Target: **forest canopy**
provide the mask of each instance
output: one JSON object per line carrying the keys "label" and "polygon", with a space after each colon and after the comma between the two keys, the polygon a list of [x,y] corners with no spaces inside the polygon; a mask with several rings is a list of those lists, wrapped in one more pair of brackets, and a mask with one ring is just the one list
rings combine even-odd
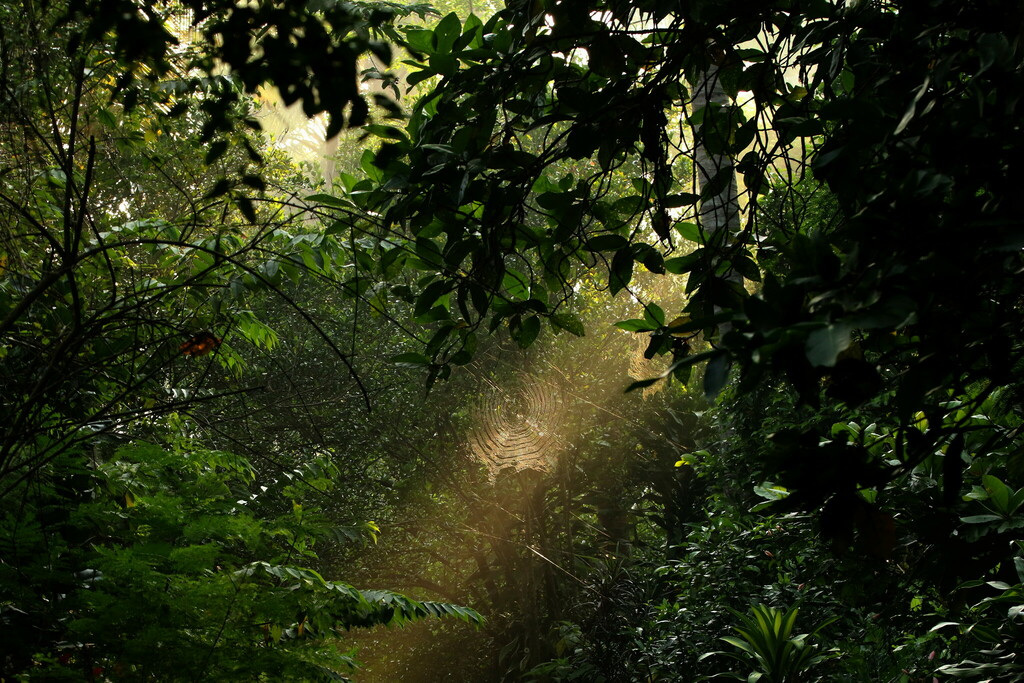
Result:
{"label": "forest canopy", "polygon": [[[1020,641],[1024,620],[1024,458],[1021,454],[1022,284],[1021,111],[1024,9],[1008,2],[770,0],[766,2],[538,0],[491,9],[353,2],[72,2],[0,7],[0,425],[0,635],[8,644],[0,674],[13,680],[343,680],[395,636],[364,635],[369,654],[353,651],[347,630],[452,615],[479,630],[431,625],[437,647],[481,652],[452,671],[438,661],[421,667],[422,680],[471,680],[851,680],[1024,680]],[[289,157],[267,122],[275,99],[321,127],[322,164]],[[412,681],[413,644],[389,675]],[[340,574],[403,590],[357,589]]]}

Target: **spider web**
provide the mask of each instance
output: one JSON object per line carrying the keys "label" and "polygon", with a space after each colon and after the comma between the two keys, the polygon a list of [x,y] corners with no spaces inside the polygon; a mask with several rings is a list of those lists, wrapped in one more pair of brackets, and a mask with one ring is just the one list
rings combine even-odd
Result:
{"label": "spider web", "polygon": [[554,468],[566,446],[562,433],[567,422],[569,407],[565,394],[558,385],[531,374],[523,374],[515,386],[503,386],[487,379],[480,397],[471,409],[474,427],[468,437],[471,454],[485,464],[492,480],[503,470],[510,469],[517,471],[532,469],[548,472]]}

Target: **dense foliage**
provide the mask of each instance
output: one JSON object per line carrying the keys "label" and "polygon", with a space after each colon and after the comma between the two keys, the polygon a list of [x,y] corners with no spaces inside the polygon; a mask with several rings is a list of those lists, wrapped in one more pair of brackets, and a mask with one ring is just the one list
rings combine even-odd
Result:
{"label": "dense foliage", "polygon": [[[0,676],[52,680],[150,679],[171,680],[339,680],[356,663],[339,635],[347,629],[447,615],[479,622],[474,611],[440,602],[415,601],[385,590],[362,591],[329,578],[340,570],[325,560],[376,537],[370,502],[338,495],[345,443],[296,444],[287,437],[296,424],[264,425],[277,433],[269,439],[217,427],[217,412],[244,409],[275,390],[259,356],[296,334],[279,335],[267,321],[301,325],[322,342],[340,369],[336,378],[365,407],[369,391],[312,306],[299,304],[298,274],[343,269],[348,260],[340,241],[305,229],[296,196],[303,180],[290,163],[244,126],[255,106],[230,79],[211,83],[201,78],[190,53],[167,53],[158,71],[95,23],[69,18],[66,5],[3,6],[2,169],[0,176],[0,378],[0,529]],[[205,145],[219,120],[233,124]],[[132,80],[135,69],[152,76],[147,82]],[[278,386],[296,403],[299,391]]]}
{"label": "dense foliage", "polygon": [[[484,624],[476,631],[438,624],[362,637],[371,680],[703,680],[821,681],[1024,680],[1024,457],[1021,450],[1022,294],[1020,169],[1023,13],[1019,4],[944,0],[588,1],[511,2],[485,19],[462,7],[429,25],[427,7],[375,3],[80,2],[0,7],[0,378],[0,635],[6,644],[0,676],[48,679],[314,680],[344,677],[357,660],[342,630],[448,614]],[[340,176],[316,181],[254,131],[259,95],[268,86],[309,115],[326,114],[326,136],[356,126]],[[513,432],[523,439],[510,455],[486,450]],[[407,591],[357,590],[335,574]],[[396,49],[405,55],[400,72],[387,70]]]}
{"label": "dense foliage", "polygon": [[[1020,358],[1020,211],[1014,191],[1021,134],[1015,93],[1020,83],[1019,8],[996,3],[769,3],[754,10],[741,3],[514,3],[485,23],[448,16],[432,31],[410,30],[405,43],[421,69],[409,80],[440,79],[416,104],[405,132],[372,129],[390,141],[373,159],[378,172],[350,187],[350,206],[373,210],[364,230],[377,237],[374,262],[385,270],[402,261],[423,274],[410,296],[420,320],[438,330],[418,362],[434,377],[467,360],[466,347],[474,329],[506,326],[522,347],[532,344],[545,317],[554,327],[579,332],[565,308],[580,270],[606,267],[609,294],[629,289],[639,264],[656,274],[685,276],[688,300],[680,316],[648,299],[644,316],[621,325],[650,336],[649,355],[671,353],[673,374],[685,381],[694,363],[708,361],[703,388],[714,397],[736,367],[740,402],[739,417],[776,415],[757,428],[741,420],[735,430],[760,437],[737,442],[754,476],[773,481],[774,509],[815,511],[832,550],[873,558],[898,576],[861,587],[865,604],[891,605],[893,589],[973,633],[961,620],[982,578],[1012,602],[1019,589],[1016,504],[1021,472],[1017,435]],[[956,676],[1018,676],[1014,642],[1018,610],[1011,610],[1003,626],[988,625],[978,644],[959,636],[943,655],[954,659],[990,642],[989,661],[942,669]],[[711,349],[697,354],[687,336],[701,329]],[[742,196],[729,191],[735,173],[742,179]]]}

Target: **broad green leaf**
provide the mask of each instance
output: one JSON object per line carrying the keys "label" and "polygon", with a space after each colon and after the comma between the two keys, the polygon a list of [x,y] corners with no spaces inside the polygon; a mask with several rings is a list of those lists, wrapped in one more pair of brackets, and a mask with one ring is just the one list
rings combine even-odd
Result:
{"label": "broad green leaf", "polygon": [[530,280],[526,275],[514,269],[508,268],[503,278],[502,286],[507,296],[512,299],[517,300],[525,300],[529,298],[529,292]]}
{"label": "broad green leaf", "polygon": [[401,367],[419,368],[431,365],[430,359],[422,353],[411,352],[407,352],[390,357],[388,361]]}
{"label": "broad green leaf", "polygon": [[521,348],[528,348],[536,339],[540,330],[540,320],[538,316],[534,315],[527,318],[516,328],[513,329],[512,336]]}
{"label": "broad green leaf", "polygon": [[586,241],[586,248],[591,251],[597,252],[608,251],[617,251],[628,246],[628,240],[624,237],[614,234],[607,234],[603,235],[599,235]]}
{"label": "broad green leaf", "polygon": [[329,206],[348,208],[352,206],[351,202],[343,198],[336,197],[328,194],[319,193],[306,196],[304,201],[310,204],[321,204]]}
{"label": "broad green leaf", "polygon": [[611,295],[615,295],[624,288],[628,286],[632,278],[634,260],[632,251],[629,247],[625,247],[616,252],[612,260],[611,267],[609,274],[609,287]]}
{"label": "broad green leaf", "polygon": [[615,323],[614,326],[628,332],[633,332],[652,331],[658,329],[659,325],[652,322],[646,319],[628,319],[630,320],[620,321]]}
{"label": "broad green leaf", "polygon": [[[685,206],[690,206],[696,204],[700,198],[698,194],[690,193],[679,193],[666,196],[662,204],[667,208],[677,208]],[[685,235],[682,235],[688,239],[691,239]],[[677,223],[677,230],[679,228]]]}
{"label": "broad green leaf", "polygon": [[410,29],[406,31],[406,40],[411,48],[418,52],[424,53],[432,51],[434,46],[432,41],[434,32],[428,29],[423,29],[417,28],[415,29]]}
{"label": "broad green leaf", "polygon": [[446,280],[436,280],[428,285],[421,293],[417,299],[414,310],[414,317],[419,317],[423,315],[433,308],[440,298],[448,293],[454,285]]}
{"label": "broad green leaf", "polygon": [[462,24],[456,13],[452,12],[445,16],[437,25],[434,29],[433,34],[434,49],[439,53],[448,53],[452,48],[456,39],[462,34]]}
{"label": "broad green leaf", "polygon": [[405,142],[409,141],[406,133],[397,127],[388,125],[372,124],[366,124],[362,129],[378,137],[391,140],[396,140]]}
{"label": "broad green leaf", "polygon": [[556,313],[551,315],[549,319],[553,326],[565,330],[578,337],[585,337],[585,330],[583,322],[577,315],[570,313]]}
{"label": "broad green leaf", "polygon": [[806,355],[809,362],[814,366],[833,367],[839,354],[846,350],[850,345],[851,341],[850,337],[851,329],[844,323],[830,323],[810,333],[806,343]]}
{"label": "broad green leaf", "polygon": [[999,513],[1007,514],[1011,513],[1010,504],[1011,490],[1003,482],[993,475],[983,475],[982,480],[983,486],[989,494],[991,502]]}
{"label": "broad green leaf", "polygon": [[724,354],[717,354],[709,363],[705,370],[704,385],[705,396],[709,399],[714,399],[724,387],[727,381],[731,363],[728,357]]}
{"label": "broad green leaf", "polygon": [[983,515],[976,515],[961,517],[961,521],[967,524],[978,524],[991,522],[1000,520],[1002,517],[998,515],[987,514]]}
{"label": "broad green leaf", "polygon": [[665,312],[656,304],[650,303],[645,306],[644,313],[644,319],[654,326],[653,329],[656,329],[664,325],[665,321]]}
{"label": "broad green leaf", "polygon": [[696,223],[688,222],[677,222],[673,227],[683,238],[695,243],[702,244],[705,242],[704,237],[699,227]]}
{"label": "broad green leaf", "polygon": [[669,258],[664,261],[664,268],[668,273],[677,274],[684,274],[689,272],[697,263],[700,257],[697,251],[685,256]]}

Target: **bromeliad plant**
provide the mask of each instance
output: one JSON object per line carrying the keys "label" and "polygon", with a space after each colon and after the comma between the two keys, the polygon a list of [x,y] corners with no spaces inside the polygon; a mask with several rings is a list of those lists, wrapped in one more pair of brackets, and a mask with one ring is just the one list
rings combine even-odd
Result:
{"label": "bromeliad plant", "polygon": [[784,611],[762,604],[752,606],[750,615],[745,615],[734,610],[730,610],[739,621],[740,625],[733,628],[740,636],[726,636],[721,639],[737,648],[741,652],[719,651],[706,653],[701,660],[720,653],[754,668],[747,676],[731,672],[717,674],[711,678],[726,677],[751,683],[792,683],[813,680],[808,672],[817,665],[838,655],[835,650],[820,652],[816,644],[808,642],[835,619],[830,619],[819,625],[813,632],[793,636],[792,634],[799,608],[793,607]]}

